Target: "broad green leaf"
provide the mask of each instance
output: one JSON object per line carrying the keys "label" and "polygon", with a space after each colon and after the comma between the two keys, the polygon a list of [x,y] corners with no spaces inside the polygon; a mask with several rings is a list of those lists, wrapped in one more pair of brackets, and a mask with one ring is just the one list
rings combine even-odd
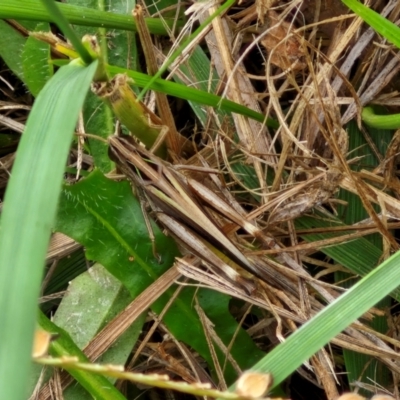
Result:
{"label": "broad green leaf", "polygon": [[[26,41],[22,53],[22,62],[24,81],[28,87],[33,96],[37,96],[46,83],[51,77],[53,74],[53,67],[50,61],[50,47],[48,44],[38,40],[31,35]],[[39,23],[34,31],[39,32],[49,32],[49,24],[45,23]]]}
{"label": "broad green leaf", "polygon": [[[95,134],[106,139],[114,133],[114,122],[115,120],[112,112],[109,107],[94,94],[93,93],[89,93],[83,109],[83,113],[85,132]],[[113,169],[114,163],[108,158],[108,146],[101,141],[89,138],[87,141],[95,166],[100,169],[104,173],[108,173]]]}
{"label": "broad green leaf", "polygon": [[[68,290],[54,316],[53,321],[57,326],[68,332],[72,339],[82,350],[98,332],[131,302],[131,297],[125,287],[99,264],[97,264],[71,282]],[[127,330],[97,362],[104,364],[125,365],[128,358],[141,331],[145,316],[144,314]],[[83,390],[76,387],[67,389],[63,396],[67,399],[77,399],[79,394]]]}
{"label": "broad green leaf", "polygon": [[[95,264],[93,267],[73,280],[70,284],[66,294],[63,298],[53,318],[53,322],[58,326],[68,332],[72,339],[79,348],[83,349],[90,341],[106,324],[129,304],[132,300],[130,295],[126,288],[113,276],[99,264]],[[136,326],[136,332],[130,332],[131,339],[130,350],[132,349],[140,329],[139,323],[139,330]],[[124,365],[125,360],[117,362]]]}
{"label": "broad green leaf", "polygon": [[3,397],[12,400],[25,399],[30,366],[30,357],[36,312],[36,302],[39,292],[46,252],[55,215],[65,164],[77,118],[98,63],[96,62],[87,67],[75,63],[61,68],[57,73],[46,85],[37,98],[30,115],[19,145],[12,175],[7,188],[1,219],[0,242],[0,307],[1,313],[0,346],[0,385]]}
{"label": "broad green leaf", "polygon": [[117,182],[105,178],[100,172],[96,170],[84,180],[74,185],[65,186],[60,201],[56,230],[64,233],[85,246],[87,258],[99,262],[124,284],[130,292],[132,297],[136,296],[171,266],[175,257],[178,253],[177,248],[172,239],[164,236],[154,223],[153,228],[156,236],[157,252],[163,256],[160,264],[152,253],[152,246],[139,203],[133,196],[131,187],[127,181]]}
{"label": "broad green leaf", "polygon": [[[60,202],[58,220],[56,229],[73,238],[85,246],[87,257],[99,262],[124,284],[134,298],[171,266],[178,253],[174,241],[170,238],[163,236],[158,227],[153,225],[156,241],[156,249],[161,258],[161,265],[154,256],[139,204],[132,194],[130,186],[127,182],[115,182],[103,177],[100,172],[95,171],[86,179],[72,186],[66,186]],[[193,306],[196,289],[185,287],[163,319],[174,336],[188,344],[201,354],[212,368],[212,360],[198,316]],[[255,347],[250,345],[248,338],[244,339],[242,332],[234,344],[232,352],[239,358],[238,362],[244,368],[249,368],[261,354]],[[159,314],[173,293],[172,289],[153,304],[152,309]],[[229,312],[226,302],[225,312],[220,309],[216,322],[219,330],[223,330],[222,315]],[[229,364],[226,375],[228,380],[233,381],[235,374]],[[234,321],[226,316],[225,320],[230,326],[228,332],[232,332]],[[224,338],[228,344],[232,337],[225,333]],[[240,354],[242,347],[248,348],[248,352]],[[222,361],[224,356],[219,351]]]}

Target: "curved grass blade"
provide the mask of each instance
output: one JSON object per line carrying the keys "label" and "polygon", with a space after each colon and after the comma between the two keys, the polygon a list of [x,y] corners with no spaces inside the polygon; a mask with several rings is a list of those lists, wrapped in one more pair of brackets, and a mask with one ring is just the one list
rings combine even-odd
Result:
{"label": "curved grass blade", "polygon": [[278,346],[263,359],[252,367],[253,371],[273,373],[274,381],[274,387],[284,380],[302,364],[338,334],[392,291],[400,284],[400,251],[383,263],[350,289],[295,332],[283,343]]}
{"label": "curved grass blade", "polygon": [[96,62],[87,67],[76,64],[65,66],[49,81],[39,95],[30,114],[25,131],[20,142],[10,181],[6,193],[1,221],[0,240],[0,307],[1,313],[0,346],[0,385],[3,397],[12,400],[24,399],[30,364],[30,356],[36,313],[36,303],[43,271],[43,267],[61,185],[63,171],[77,118],[98,63]]}
{"label": "curved grass blade", "polygon": [[374,107],[364,107],[362,111],[362,121],[370,127],[385,130],[398,129],[400,126],[400,114],[383,115],[379,115],[375,113]]}

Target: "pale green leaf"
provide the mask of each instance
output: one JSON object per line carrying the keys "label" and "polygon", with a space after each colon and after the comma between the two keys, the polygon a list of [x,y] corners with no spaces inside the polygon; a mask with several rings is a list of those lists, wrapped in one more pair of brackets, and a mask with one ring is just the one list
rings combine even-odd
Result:
{"label": "pale green leaf", "polygon": [[54,219],[68,151],[79,112],[96,69],[97,61],[87,67],[75,64],[62,67],[46,85],[36,100],[20,142],[10,181],[6,192],[1,220],[0,241],[0,304],[1,316],[0,343],[5,345],[0,346],[0,385],[3,397],[9,400],[25,399],[30,365],[31,348],[36,316],[36,306],[47,248]]}

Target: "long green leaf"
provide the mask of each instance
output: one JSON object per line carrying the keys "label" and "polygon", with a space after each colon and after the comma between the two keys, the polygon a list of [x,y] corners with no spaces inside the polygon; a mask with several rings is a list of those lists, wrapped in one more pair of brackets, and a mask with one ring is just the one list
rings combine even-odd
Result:
{"label": "long green leaf", "polygon": [[335,301],[329,305],[308,322],[301,327],[286,340],[269,353],[266,357],[252,367],[253,371],[273,373],[275,387],[333,338],[397,287],[400,283],[400,253],[398,252],[379,266]]}
{"label": "long green leaf", "polygon": [[[98,10],[93,10],[83,7],[68,5],[70,4],[59,3],[60,10],[70,23],[85,26],[102,27],[114,29],[123,29],[131,31],[136,31],[136,27],[132,17]],[[32,20],[44,22],[54,22],[52,18],[39,0],[25,0],[21,1],[9,0],[2,0],[0,4],[0,19],[12,18],[13,19]],[[175,21],[168,21],[152,18],[147,18],[146,23],[150,32],[154,34],[167,34],[165,26],[172,26]],[[181,22],[177,21],[177,27],[181,26]]]}
{"label": "long green leaf", "polygon": [[[266,118],[265,115],[229,100],[223,99],[219,96],[200,90],[192,88],[179,84],[160,79],[156,79],[149,87],[153,90],[168,94],[183,99],[196,102],[227,111],[234,112],[251,118],[260,122],[265,122],[267,126],[274,128],[279,128],[279,123],[275,120],[270,118]],[[108,66],[107,69],[113,75],[120,73],[125,73],[134,80],[135,84],[140,87],[143,87],[149,84],[151,77],[142,73],[113,66]]]}
{"label": "long green leaf", "polygon": [[400,28],[393,23],[376,12],[368,8],[358,1],[354,0],[342,0],[342,2],[358,15],[376,31],[386,38],[390,42],[400,48]]}
{"label": "long green leaf", "polygon": [[[149,86],[151,90],[153,90],[183,99],[214,107],[225,111],[238,113],[263,123],[272,128],[278,128],[279,124],[277,120],[270,118],[266,118],[265,115],[235,102],[221,98],[220,96],[173,82],[168,81],[161,79],[157,79]],[[134,84],[140,87],[146,86],[152,77],[139,72],[114,66],[106,66],[107,70],[112,76],[118,74],[126,74],[134,80]],[[55,65],[64,65],[64,61],[55,61]]]}
{"label": "long green leaf", "polygon": [[20,143],[5,198],[1,220],[0,241],[0,365],[0,386],[3,397],[9,400],[26,399],[26,385],[30,364],[30,355],[36,315],[36,305],[47,247],[54,218],[61,185],[63,172],[72,136],[79,112],[97,66],[97,61],[88,67],[75,64],[62,67],[46,85],[36,100]]}

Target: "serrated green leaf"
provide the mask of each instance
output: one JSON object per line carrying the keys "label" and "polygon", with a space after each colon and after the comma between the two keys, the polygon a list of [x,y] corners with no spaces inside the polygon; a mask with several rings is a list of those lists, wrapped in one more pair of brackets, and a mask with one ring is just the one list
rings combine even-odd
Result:
{"label": "serrated green leaf", "polygon": [[26,40],[23,36],[4,21],[0,20],[0,56],[5,62],[12,72],[22,81],[24,76],[22,66],[22,49],[25,44]]}
{"label": "serrated green leaf", "polygon": [[[169,267],[171,266],[178,252],[173,240],[162,235],[158,227],[153,225],[156,238],[156,251],[163,258],[160,265],[152,254],[152,248],[138,202],[132,195],[130,185],[126,182],[115,182],[105,178],[98,170],[83,181],[71,186],[66,186],[60,202],[58,220],[56,229],[73,238],[85,246],[87,257],[101,263],[128,288],[133,298],[140,293]],[[184,288],[163,319],[173,335],[179,340],[186,342],[203,356],[212,367],[212,360],[198,316],[194,309],[193,302],[196,290],[192,288]],[[172,288],[151,306],[154,311],[159,314],[173,293]],[[238,358],[244,369],[250,367],[249,360],[253,361],[259,355],[253,347],[254,352],[251,357],[247,355]],[[238,355],[245,338],[234,344],[233,352]],[[229,364],[226,375],[230,382],[236,375]],[[226,307],[225,311],[220,311],[219,316],[230,311]],[[224,337],[228,344],[231,338]],[[219,352],[222,361],[225,357]],[[247,341],[246,348],[251,348]],[[234,323],[230,319],[230,326]]]}
{"label": "serrated green leaf", "polygon": [[[22,62],[24,81],[28,87],[33,96],[37,96],[46,83],[51,77],[53,74],[53,67],[50,61],[50,46],[46,43],[38,40],[31,35],[26,41],[22,53]],[[39,23],[34,31],[39,32],[49,32],[49,24],[45,23]]]}
{"label": "serrated green leaf", "polygon": [[133,297],[137,295],[171,266],[175,257],[178,253],[176,246],[172,239],[164,236],[157,226],[153,224],[157,245],[157,252],[162,254],[162,260],[160,264],[152,254],[152,245],[150,241],[139,203],[133,196],[131,187],[127,181],[117,182],[107,179],[98,171],[94,171],[90,176],[75,185],[65,186],[60,201],[56,230],[62,232],[78,241],[85,246],[87,258],[98,261],[104,266],[127,287]]}

